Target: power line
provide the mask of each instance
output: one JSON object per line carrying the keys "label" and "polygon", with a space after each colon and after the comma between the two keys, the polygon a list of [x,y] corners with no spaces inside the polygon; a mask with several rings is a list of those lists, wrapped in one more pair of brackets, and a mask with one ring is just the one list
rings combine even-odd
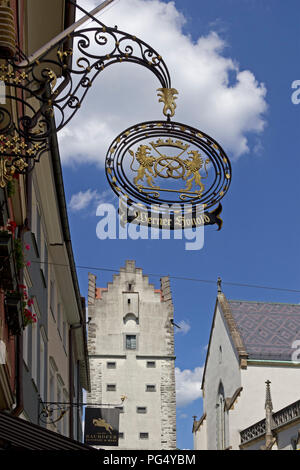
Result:
{"label": "power line", "polygon": [[[277,287],[252,284],[233,282],[227,282],[222,280],[222,285],[226,285],[236,287],[259,289],[267,290],[280,291],[290,293],[300,293],[300,290]],[[193,282],[206,283],[217,285],[217,281],[215,280],[202,279],[190,277],[170,275],[168,274],[169,279],[177,280]],[[109,268],[89,266],[75,265],[76,269],[83,269],[91,271],[98,271],[119,273],[119,268]],[[31,263],[46,264],[62,267],[66,267],[71,269],[69,265],[65,264],[47,262],[33,261]],[[160,278],[164,276],[163,274],[152,273],[148,273],[147,276],[157,277]]]}

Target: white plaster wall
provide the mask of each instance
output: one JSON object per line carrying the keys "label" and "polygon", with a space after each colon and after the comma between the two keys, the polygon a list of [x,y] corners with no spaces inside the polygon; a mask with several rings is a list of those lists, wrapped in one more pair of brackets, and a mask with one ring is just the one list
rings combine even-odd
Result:
{"label": "white plaster wall", "polygon": [[[241,385],[241,377],[238,359],[233,348],[231,341],[228,334],[221,310],[217,306],[211,342],[209,349],[205,376],[204,391],[204,411],[207,415],[207,450],[215,450],[217,447],[216,422],[216,404],[219,385],[221,380],[223,385],[225,394],[225,398],[231,397],[234,393]],[[219,361],[219,351],[220,345],[222,348],[222,362]],[[228,428],[227,430],[227,439],[226,446],[230,445],[228,437]]]}
{"label": "white plaster wall", "polygon": [[207,450],[207,423],[206,419],[205,419],[197,431],[193,434],[194,444],[194,450]]}
{"label": "white plaster wall", "polygon": [[271,393],[274,412],[278,411],[299,399],[300,378],[299,373],[299,368],[291,366],[290,367],[277,365],[272,366],[260,364],[261,365],[248,365],[247,369],[241,369],[241,385],[243,389],[240,396],[234,406],[234,409],[229,411],[230,433],[230,444],[234,450],[238,450],[240,443],[240,431],[248,427],[265,418],[265,402],[266,386],[265,381],[271,380]]}
{"label": "white plaster wall", "polygon": [[300,380],[300,372],[299,367],[291,365],[289,366],[261,364],[259,365],[248,365],[247,369],[242,371],[242,385],[247,393],[242,395],[251,408],[251,417],[248,413],[248,420],[251,419],[255,422],[264,418],[265,393],[267,380],[271,380],[271,394],[274,412],[279,410],[298,400],[299,400]]}

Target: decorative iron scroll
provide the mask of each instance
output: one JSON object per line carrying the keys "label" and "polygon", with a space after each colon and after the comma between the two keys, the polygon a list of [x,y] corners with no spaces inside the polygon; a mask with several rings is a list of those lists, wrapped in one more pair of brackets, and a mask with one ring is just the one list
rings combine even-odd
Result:
{"label": "decorative iron scroll", "polygon": [[112,407],[118,409],[122,407],[124,402],[127,397],[122,395],[120,404],[114,404],[92,403],[86,403],[80,402],[76,403],[58,402],[44,402],[40,401],[39,422],[46,424],[54,424],[60,421],[71,408],[82,408],[86,406],[95,407],[103,406]]}
{"label": "decorative iron scroll", "polygon": [[[5,85],[0,90],[0,185],[3,189],[14,173],[26,173],[31,170],[42,154],[48,150],[48,140],[53,131],[53,122],[55,117],[56,132],[60,130],[68,124],[80,108],[88,91],[99,74],[110,65],[125,62],[141,65],[152,72],[158,78],[163,95],[170,93],[171,101],[165,102],[165,112],[174,110],[170,77],[167,67],[161,56],[151,46],[131,34],[108,27],[94,18],[98,26],[75,31],[66,38],[59,41],[31,64],[19,49],[13,57],[6,57],[0,65],[0,82]],[[66,48],[66,41],[73,43],[73,48]]]}
{"label": "decorative iron scroll", "polygon": [[[192,214],[206,214],[208,224],[212,223],[206,211],[219,203],[228,190],[231,180],[231,168],[230,161],[221,147],[215,140],[197,129],[184,124],[168,121],[149,121],[130,127],[119,135],[110,146],[106,156],[106,174],[110,185],[115,193],[124,200],[128,207],[133,206],[137,210],[139,204],[155,212],[155,207],[164,215],[169,212],[171,206],[174,213],[181,214],[188,211]],[[205,225],[205,217],[202,222],[194,222],[192,226]],[[180,224],[170,228],[182,228]],[[217,216],[222,211],[219,209]]]}
{"label": "decorative iron scroll", "polygon": [[102,71],[112,64],[126,62],[142,65],[156,75],[163,89],[170,88],[170,76],[165,63],[159,53],[143,41],[125,32],[104,25],[98,27],[88,28],[73,32],[67,39],[73,41],[73,49],[64,49],[66,38],[57,43],[32,64],[19,66],[20,58],[18,54],[12,58],[8,58],[5,63],[0,66],[0,80],[6,84],[6,101],[10,100],[22,104],[24,110],[15,123],[11,114],[5,106],[0,106],[0,133],[4,134],[13,133],[32,142],[42,141],[48,137],[50,132],[49,117],[55,115],[57,131],[61,130],[72,118],[76,114],[93,82]]}

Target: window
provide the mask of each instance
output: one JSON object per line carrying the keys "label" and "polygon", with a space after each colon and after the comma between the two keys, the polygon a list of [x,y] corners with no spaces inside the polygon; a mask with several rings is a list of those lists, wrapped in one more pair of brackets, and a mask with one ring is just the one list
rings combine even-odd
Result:
{"label": "window", "polygon": [[53,403],[55,400],[55,374],[52,369],[52,367],[50,367],[49,370],[50,374],[49,383],[50,401],[51,402]]}
{"label": "window", "polygon": [[40,250],[41,266],[40,264],[41,270],[41,272],[43,280],[45,287],[47,286],[48,276],[48,252],[44,234],[43,230],[41,230],[41,239],[40,246],[41,246]]}
{"label": "window", "polygon": [[[69,425],[68,413],[66,413],[63,418],[63,434],[68,437]],[[67,403],[69,402],[69,398],[68,394],[66,390],[63,391],[64,402]]]}
{"label": "window", "polygon": [[147,384],[146,387],[146,391],[149,392],[155,392],[156,390],[156,385],[152,384]]}
{"label": "window", "polygon": [[46,359],[45,350],[45,342],[44,340],[42,331],[40,331],[40,388],[39,393],[42,400],[43,401],[45,401],[45,372],[46,368],[45,357]]}
{"label": "window", "polygon": [[124,433],[123,432],[119,432],[118,436],[119,434],[119,439],[124,439]]}
{"label": "window", "polygon": [[[64,389],[64,382],[60,374],[57,374],[57,402],[59,403],[64,402],[63,387]],[[63,425],[64,419],[60,419],[56,422],[57,430],[59,433],[63,433]],[[61,416],[61,408],[60,410],[58,406],[57,413],[57,418],[60,418]]]}
{"label": "window", "polygon": [[222,348],[220,345],[219,350],[219,364],[223,363],[222,362]]}
{"label": "window", "polygon": [[107,384],[106,390],[109,391],[116,391],[116,384]]}
{"label": "window", "polygon": [[61,305],[59,302],[57,305],[57,327],[60,338],[61,338]]}
{"label": "window", "polygon": [[35,236],[36,234],[36,240],[38,252],[40,255],[41,247],[41,220],[40,213],[37,206],[36,207],[36,231]]}
{"label": "window", "polygon": [[65,320],[63,322],[63,344],[65,351],[66,353],[67,351],[67,324]]}
{"label": "window", "polygon": [[[60,381],[58,379],[57,386],[57,402],[60,403],[62,402],[62,393]],[[57,430],[60,434],[62,431],[62,421],[60,418],[57,422]],[[59,407],[57,413],[57,418],[61,417],[60,416],[61,410],[60,412]]]}
{"label": "window", "polygon": [[138,348],[137,347],[136,335],[126,335],[126,349],[130,350],[134,350]]}
{"label": "window", "polygon": [[50,282],[50,309],[54,319],[55,319],[55,282],[56,281],[52,280]]}
{"label": "window", "polygon": [[28,346],[29,340],[28,336],[29,330],[30,329],[26,328],[23,331],[23,359],[26,365],[28,365]]}
{"label": "window", "polygon": [[116,362],[107,362],[107,369],[116,369]]}
{"label": "window", "polygon": [[147,408],[145,407],[137,407],[136,411],[137,411],[138,414],[146,414],[147,412]]}
{"label": "window", "polygon": [[139,433],[140,440],[141,439],[149,439],[149,433],[146,432],[143,432]]}
{"label": "window", "polygon": [[216,408],[217,416],[216,415],[217,423],[217,449],[220,450],[224,450],[226,441],[225,434],[225,412],[224,414],[225,396],[224,389],[222,383],[220,383],[219,386],[217,398]]}
{"label": "window", "polygon": [[[35,384],[37,384],[37,325],[38,324],[34,323],[30,326],[32,326],[31,333],[32,331],[32,355],[31,368],[31,372],[32,378]],[[32,305],[32,313],[34,313],[34,310]]]}
{"label": "window", "polygon": [[147,368],[155,368],[156,366],[156,365],[155,361],[147,361]]}

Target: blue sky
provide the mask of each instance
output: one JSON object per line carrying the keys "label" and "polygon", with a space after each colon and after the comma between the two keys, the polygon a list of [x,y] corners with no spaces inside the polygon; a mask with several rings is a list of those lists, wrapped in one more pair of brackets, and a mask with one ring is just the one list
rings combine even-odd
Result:
{"label": "blue sky", "polygon": [[[198,251],[187,251],[183,240],[99,240],[96,235],[97,222],[96,207],[99,202],[116,202],[105,178],[103,159],[111,140],[129,126],[142,121],[162,118],[161,109],[156,96],[157,80],[139,67],[123,65],[113,66],[98,78],[94,90],[68,128],[61,131],[60,139],[64,178],[75,261],[78,266],[91,267],[90,271],[97,275],[97,286],[105,286],[127,259],[134,259],[158,289],[160,275],[171,275],[175,322],[186,326],[175,335],[176,364],[180,385],[184,380],[185,386],[180,395],[177,423],[177,446],[182,449],[192,448],[192,416],[203,414],[199,388],[216,298],[218,275],[223,279],[223,289],[228,299],[237,299],[300,303],[300,294],[278,290],[235,286],[225,283],[237,283],[300,290],[299,249],[299,139],[300,107],[291,102],[292,82],[300,78],[299,59],[299,1],[292,0],[176,0],[170,4],[166,1],[121,0],[100,17],[107,25],[115,25],[145,40],[162,53],[174,78],[172,86],[180,87],[175,119],[208,133],[220,143],[231,160],[233,177],[230,189],[223,201],[223,227],[220,232],[213,227],[206,227],[204,247]],[[87,295],[88,269],[78,268],[78,276],[82,295]],[[96,3],[90,0],[81,0],[80,4],[90,10]],[[190,281],[174,277],[208,280],[213,282]]]}

